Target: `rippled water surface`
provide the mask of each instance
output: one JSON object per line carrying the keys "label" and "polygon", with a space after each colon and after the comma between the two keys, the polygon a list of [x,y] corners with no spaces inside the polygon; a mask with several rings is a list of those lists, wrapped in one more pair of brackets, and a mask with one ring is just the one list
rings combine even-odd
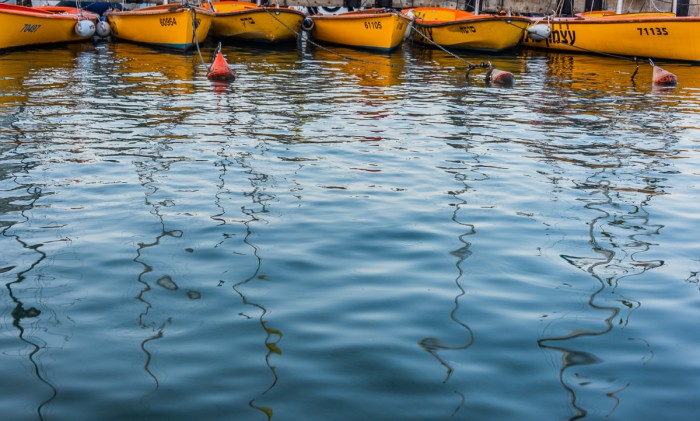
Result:
{"label": "rippled water surface", "polygon": [[[675,89],[652,88],[650,66],[644,64],[632,83],[633,62],[618,59],[525,52],[489,57],[460,54],[465,61],[487,61],[517,76],[514,88],[487,87],[478,71],[468,85],[463,61],[444,53],[405,45],[390,55],[303,46],[273,50],[247,46],[224,46],[224,53],[239,77],[230,85],[209,82],[197,53],[170,53],[122,43],[103,44],[0,54],[0,78],[0,419],[21,421],[198,420],[692,420],[700,410],[700,274],[700,72],[697,66],[665,64],[681,81]],[[206,44],[201,54],[208,63],[215,46]]]}

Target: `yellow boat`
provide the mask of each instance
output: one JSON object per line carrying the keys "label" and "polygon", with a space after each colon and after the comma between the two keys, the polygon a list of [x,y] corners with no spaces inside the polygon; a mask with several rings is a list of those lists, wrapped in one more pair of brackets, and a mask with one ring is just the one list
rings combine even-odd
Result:
{"label": "yellow boat", "polygon": [[523,46],[551,50],[566,51],[658,59],[663,59],[696,62],[700,61],[700,17],[680,17],[672,13],[656,12],[624,13],[613,11],[597,11],[577,14],[573,17],[564,17],[542,18],[533,22],[523,40]]}
{"label": "yellow boat", "polygon": [[229,38],[255,42],[278,43],[294,41],[299,33],[305,14],[300,11],[288,7],[272,6],[258,6],[254,3],[239,1],[226,1],[209,2],[215,13],[213,20],[211,35],[218,38]]}
{"label": "yellow boat", "polygon": [[308,31],[310,40],[358,48],[391,51],[400,45],[407,27],[407,20],[395,11],[377,8],[330,15],[313,15],[305,18],[301,28]]}
{"label": "yellow boat", "polygon": [[210,30],[214,13],[208,10],[186,4],[182,5],[165,4],[156,6],[124,11],[112,10],[103,13],[110,25],[112,35],[118,39],[152,46],[183,50],[191,49],[198,43],[204,42]]}
{"label": "yellow boat", "polygon": [[99,18],[97,14],[70,7],[27,7],[0,3],[0,49],[6,49],[38,45],[75,42],[80,41],[91,40],[95,32],[95,26]]}
{"label": "yellow boat", "polygon": [[448,8],[434,7],[420,7],[402,10],[402,15],[409,19],[413,18],[413,26],[416,30],[412,32],[411,36],[414,41],[428,45],[437,44],[445,48],[464,49],[479,51],[498,52],[516,47],[520,42],[526,29],[530,23],[529,18],[503,15],[475,14],[470,12]]}

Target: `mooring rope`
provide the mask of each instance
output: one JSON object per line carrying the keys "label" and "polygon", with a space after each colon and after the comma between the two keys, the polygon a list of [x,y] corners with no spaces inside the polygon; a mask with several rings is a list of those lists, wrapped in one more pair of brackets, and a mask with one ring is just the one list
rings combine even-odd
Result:
{"label": "mooring rope", "polygon": [[484,67],[484,62],[478,65],[467,60],[463,58],[448,50],[434,41],[424,34],[419,30],[415,28],[413,24],[414,24],[417,18],[413,17],[410,24],[409,23],[409,28],[417,33],[426,40],[430,44],[438,48],[449,55],[461,61],[467,65],[470,71],[475,68],[480,67]]}
{"label": "mooring rope", "polygon": [[565,44],[571,47],[577,49],[583,52],[614,58],[624,60],[633,61],[637,67],[631,77],[632,82],[638,71],[640,58],[643,61],[647,61],[653,68],[655,65],[651,58],[647,57],[647,58],[641,57],[643,58],[635,57],[625,56],[593,50],[582,47],[569,44]]}
{"label": "mooring rope", "polygon": [[[632,57],[609,53],[607,53],[582,47],[567,43],[566,45],[572,48],[577,49],[583,52],[603,56],[624,60],[633,61],[636,66],[635,71],[632,73],[631,80],[633,83],[635,77],[638,72],[639,68],[639,64],[640,58],[635,56]],[[642,57],[641,59],[648,62],[652,67],[656,66],[650,57]],[[551,27],[553,24],[551,20],[552,16],[546,16],[547,20],[547,25]],[[536,23],[542,20],[541,19],[535,22]]]}
{"label": "mooring rope", "polygon": [[[371,64],[396,68],[404,67],[401,65],[396,65],[359,59],[347,56],[339,53],[333,50],[315,42],[307,36],[306,39],[307,42],[319,48],[332,54],[342,58],[348,61],[356,61]],[[275,9],[272,7],[261,6],[265,11],[282,25],[296,35],[299,40],[301,33],[288,26],[272,13],[271,13],[269,9]],[[387,13],[399,14],[395,11],[391,10],[387,10]]]}
{"label": "mooring rope", "polygon": [[198,27],[196,19],[196,10],[186,2],[190,11],[191,11],[192,16],[193,34],[193,39],[195,43],[196,47],[198,53],[203,66],[207,67],[202,55],[197,36],[196,32],[197,32]]}

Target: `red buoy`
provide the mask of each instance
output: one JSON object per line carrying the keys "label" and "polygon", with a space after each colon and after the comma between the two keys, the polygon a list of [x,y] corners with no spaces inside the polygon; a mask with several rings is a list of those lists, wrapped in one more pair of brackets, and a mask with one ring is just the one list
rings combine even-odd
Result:
{"label": "red buoy", "polygon": [[207,79],[215,81],[231,81],[235,79],[235,74],[229,67],[227,62],[220,50],[216,54],[215,58],[207,74]]}
{"label": "red buoy", "polygon": [[678,81],[676,76],[672,73],[657,66],[653,66],[653,84],[659,86],[673,86],[677,85]]}
{"label": "red buoy", "polygon": [[513,86],[515,82],[515,76],[510,72],[504,71],[494,68],[490,68],[486,75],[486,82],[489,83],[500,86]]}

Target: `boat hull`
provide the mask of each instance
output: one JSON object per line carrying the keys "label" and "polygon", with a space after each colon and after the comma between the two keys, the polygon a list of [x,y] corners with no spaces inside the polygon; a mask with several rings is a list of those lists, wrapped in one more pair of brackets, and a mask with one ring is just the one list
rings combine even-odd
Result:
{"label": "boat hull", "polygon": [[211,35],[218,38],[225,38],[236,39],[253,42],[274,43],[281,43],[294,41],[301,28],[301,24],[305,16],[301,11],[284,7],[268,7],[258,6],[253,3],[233,1],[212,2],[215,12],[213,20]]}
{"label": "boat hull", "polygon": [[401,17],[397,13],[387,12],[382,9],[370,9],[355,12],[351,12],[334,15],[316,15],[309,17],[313,22],[313,26],[309,33],[310,40],[358,48],[390,51],[398,47],[401,43],[408,24],[405,18]]}
{"label": "boat hull", "polygon": [[422,44],[431,45],[437,44],[445,48],[492,52],[498,52],[514,48],[519,44],[527,27],[531,22],[528,18],[496,15],[476,15],[469,12],[447,8],[431,7],[420,8],[406,9],[401,12],[406,16],[410,11],[414,16],[413,26],[416,30],[411,33],[412,40]]}
{"label": "boat hull", "polygon": [[700,17],[680,17],[667,13],[646,13],[620,14],[597,12],[599,13],[587,13],[571,18],[553,18],[550,22],[550,35],[546,40],[536,41],[526,35],[523,40],[523,46],[551,50],[602,54],[623,56],[696,62],[700,61]]}
{"label": "boat hull", "polygon": [[127,11],[107,11],[104,15],[109,23],[113,36],[118,39],[158,47],[181,50],[186,50],[192,48],[198,43],[204,42],[211,28],[213,12],[200,8],[189,6],[162,5]]}
{"label": "boat hull", "polygon": [[81,20],[90,20],[95,24],[100,17],[96,14],[69,7],[41,7],[33,8],[2,4],[0,8],[0,50],[39,45],[67,43],[91,40],[93,35],[87,36],[81,36],[76,33],[75,26]]}

